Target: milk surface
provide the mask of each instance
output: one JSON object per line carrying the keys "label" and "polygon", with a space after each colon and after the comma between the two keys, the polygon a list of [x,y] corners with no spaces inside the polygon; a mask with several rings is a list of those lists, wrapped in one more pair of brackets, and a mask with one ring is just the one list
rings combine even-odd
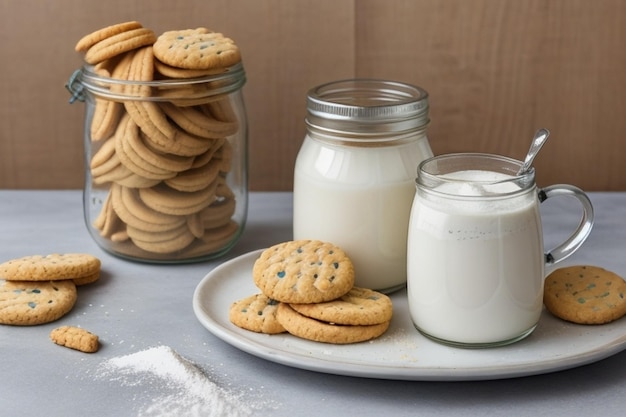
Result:
{"label": "milk surface", "polygon": [[[422,198],[417,197],[412,209],[408,241],[408,292],[410,312],[413,321],[418,329],[439,339],[463,343],[491,343],[515,338],[534,327],[538,321],[542,307],[543,270],[544,266],[542,233],[538,205],[533,191],[520,196],[499,200],[467,201],[471,199]],[[496,193],[508,193],[520,188],[512,183],[490,184],[470,184],[460,181],[447,183],[434,190],[468,196],[492,196]],[[480,171],[466,171],[453,174],[455,179],[477,181],[498,181],[508,177],[503,174]]]}
{"label": "milk surface", "polygon": [[294,176],[294,239],[318,239],[336,244],[348,254],[355,267],[355,285],[380,290],[390,290],[406,284],[406,251],[408,222],[415,189],[414,179],[417,166],[420,161],[431,155],[430,150],[414,142],[399,146],[378,148],[374,151],[370,148],[352,148],[348,150],[320,144],[308,137],[303,144],[297,159]]}

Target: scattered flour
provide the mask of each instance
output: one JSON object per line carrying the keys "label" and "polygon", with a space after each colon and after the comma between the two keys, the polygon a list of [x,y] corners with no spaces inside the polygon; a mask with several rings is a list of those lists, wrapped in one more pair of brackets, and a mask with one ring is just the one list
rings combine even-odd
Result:
{"label": "scattered flour", "polygon": [[201,370],[170,347],[164,346],[158,346],[124,356],[112,358],[102,364],[102,375],[118,381],[127,386],[148,385],[154,399],[151,403],[142,407],[137,413],[138,417],[164,417],[168,416],[211,417],[225,416],[240,417],[246,417],[252,415],[252,410],[249,405],[221,388],[208,378]]}

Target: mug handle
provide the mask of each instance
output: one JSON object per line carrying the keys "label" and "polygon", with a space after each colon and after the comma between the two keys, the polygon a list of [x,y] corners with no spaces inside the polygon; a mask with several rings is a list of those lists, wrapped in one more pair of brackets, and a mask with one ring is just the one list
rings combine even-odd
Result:
{"label": "mug handle", "polygon": [[581,221],[576,229],[568,239],[558,246],[545,254],[545,261],[546,265],[553,265],[565,259],[575,252],[583,243],[590,234],[594,220],[594,212],[592,204],[589,198],[580,188],[571,185],[561,184],[549,186],[538,190],[538,194],[539,202],[542,203],[549,198],[557,196],[571,196],[579,200],[582,206],[583,210]]}

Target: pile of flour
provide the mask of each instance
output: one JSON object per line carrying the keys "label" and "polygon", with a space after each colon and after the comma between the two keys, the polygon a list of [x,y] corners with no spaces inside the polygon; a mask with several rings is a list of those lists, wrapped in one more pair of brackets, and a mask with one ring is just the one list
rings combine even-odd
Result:
{"label": "pile of flour", "polygon": [[109,359],[102,364],[100,375],[122,383],[127,386],[147,385],[157,389],[158,394],[151,403],[144,406],[138,411],[138,416],[147,417],[182,416],[191,416],[214,417],[223,416],[244,417],[249,416],[253,413],[248,404],[222,389],[213,382],[196,366],[168,346],[158,346],[124,356]]}

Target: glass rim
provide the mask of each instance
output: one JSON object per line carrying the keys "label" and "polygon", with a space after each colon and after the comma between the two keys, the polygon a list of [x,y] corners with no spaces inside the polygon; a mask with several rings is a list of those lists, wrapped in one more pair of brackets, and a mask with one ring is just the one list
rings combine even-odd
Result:
{"label": "glass rim", "polygon": [[[535,169],[531,166],[528,171],[519,176],[518,172],[524,161],[497,154],[467,152],[469,153],[453,153],[437,155],[424,160],[418,165],[416,181],[416,185],[422,190],[436,194],[473,199],[482,199],[486,197],[504,197],[523,193],[535,187]],[[461,195],[433,189],[441,184],[465,183],[480,186],[485,186],[512,183],[517,185],[519,189],[508,191],[497,192],[487,195]],[[480,170],[508,175],[507,177],[499,180],[470,180],[446,177],[446,175],[465,170]]]}
{"label": "glass rim", "polygon": [[[174,99],[183,99],[209,97],[231,93],[241,89],[246,81],[246,77],[243,64],[241,62],[226,68],[220,73],[190,78],[170,78],[147,81],[125,80],[97,74],[92,65],[86,65],[74,71],[65,87],[73,94],[73,100],[84,101],[84,91],[103,98],[117,100],[133,100],[166,101]],[[128,93],[132,91],[141,91],[146,88],[155,89],[156,91],[171,92],[181,91],[181,94],[171,94],[166,97]],[[182,94],[183,88],[197,87],[199,91],[186,92]]]}
{"label": "glass rim", "polygon": [[239,62],[232,66],[224,68],[222,72],[198,77],[184,78],[170,78],[147,81],[125,80],[100,75],[95,72],[93,65],[84,65],[80,70],[81,72],[80,81],[89,83],[95,81],[120,85],[155,86],[155,87],[164,86],[177,86],[195,84],[202,84],[208,82],[213,82],[221,80],[226,80],[244,75],[243,63]]}

